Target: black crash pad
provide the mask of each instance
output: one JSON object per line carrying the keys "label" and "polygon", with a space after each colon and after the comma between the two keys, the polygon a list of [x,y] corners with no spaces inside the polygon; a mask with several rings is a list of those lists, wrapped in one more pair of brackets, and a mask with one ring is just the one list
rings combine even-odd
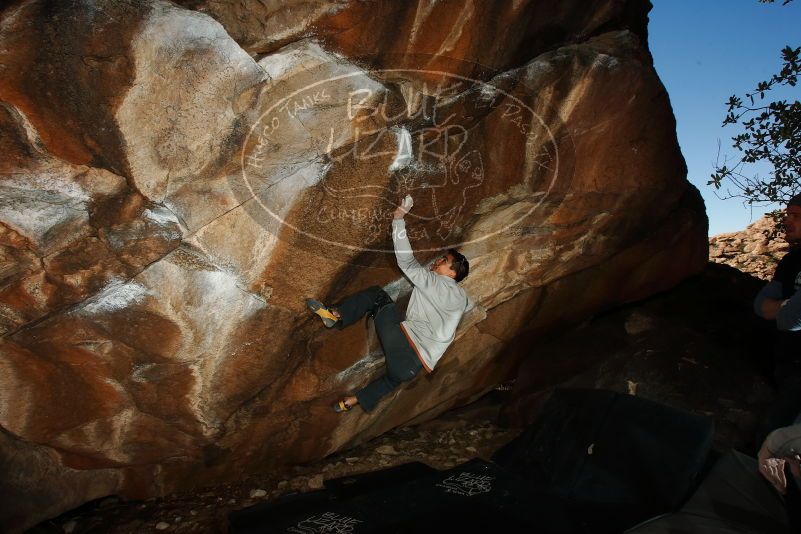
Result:
{"label": "black crash pad", "polygon": [[610,391],[585,389],[560,389],[545,404],[539,418],[519,436],[495,454],[492,461],[525,479],[546,493],[565,498],[591,532],[619,532],[655,515],[674,511],[689,497],[704,468],[713,440],[714,424],[708,419],[633,396]]}
{"label": "black crash pad", "polygon": [[[559,499],[531,492],[528,486],[491,463],[475,460],[446,471],[434,471],[412,480],[403,480],[410,472],[419,468],[404,466],[388,476],[385,472],[381,485],[376,483],[376,474],[371,472],[364,482],[358,480],[343,486],[343,480],[334,481],[333,489],[289,496],[232,513],[229,517],[229,529],[231,533],[280,532],[302,533],[329,532],[343,532],[406,533],[410,531],[469,532],[515,531],[553,533],[578,532],[576,524],[566,513]],[[359,486],[366,491],[351,491]]]}

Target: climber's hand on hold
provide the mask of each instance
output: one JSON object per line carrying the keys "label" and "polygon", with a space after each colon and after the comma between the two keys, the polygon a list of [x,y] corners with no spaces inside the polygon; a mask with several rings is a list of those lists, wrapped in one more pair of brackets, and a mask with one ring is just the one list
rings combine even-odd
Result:
{"label": "climber's hand on hold", "polygon": [[400,206],[397,207],[393,214],[393,219],[400,219],[404,217],[411,209],[413,205],[413,201],[411,196],[407,194],[403,200]]}

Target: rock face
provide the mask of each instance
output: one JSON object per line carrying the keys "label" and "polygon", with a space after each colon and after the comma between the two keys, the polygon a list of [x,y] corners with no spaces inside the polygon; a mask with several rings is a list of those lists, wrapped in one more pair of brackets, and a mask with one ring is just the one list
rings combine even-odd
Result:
{"label": "rock face", "polygon": [[783,256],[787,253],[788,245],[781,234],[773,238],[769,237],[774,230],[774,223],[772,219],[766,216],[759,219],[740,232],[726,233],[713,236],[709,239],[709,251],[710,261],[729,265],[764,280],[772,279],[776,266]]}
{"label": "rock face", "polygon": [[[519,363],[516,342],[670,287],[707,262],[706,220],[699,194],[687,183],[668,98],[652,67],[645,36],[647,1],[564,2],[553,8],[541,2],[262,2],[27,0],[8,4],[0,18],[0,313],[0,463],[7,474],[0,483],[0,526],[14,531],[92,499],[112,494],[137,499],[318,458],[409,422],[430,418],[486,392]],[[464,318],[450,351],[431,375],[421,376],[382,402],[374,413],[333,414],[329,403],[381,373],[381,350],[372,330],[355,326],[343,332],[323,331],[302,306],[306,296],[335,302],[355,290],[378,283],[403,303],[410,289],[393,262],[388,220],[397,199],[408,192],[416,198],[407,225],[419,259],[427,262],[447,246],[460,246],[471,261],[471,275],[463,284],[478,306]]]}

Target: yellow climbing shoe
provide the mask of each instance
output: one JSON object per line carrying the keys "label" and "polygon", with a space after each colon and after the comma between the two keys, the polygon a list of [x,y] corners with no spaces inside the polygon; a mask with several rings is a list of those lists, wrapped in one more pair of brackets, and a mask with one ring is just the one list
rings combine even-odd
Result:
{"label": "yellow climbing shoe", "polygon": [[332,328],[340,319],[331,312],[331,311],[320,302],[313,299],[307,299],[306,302],[307,307],[321,318],[326,328]]}

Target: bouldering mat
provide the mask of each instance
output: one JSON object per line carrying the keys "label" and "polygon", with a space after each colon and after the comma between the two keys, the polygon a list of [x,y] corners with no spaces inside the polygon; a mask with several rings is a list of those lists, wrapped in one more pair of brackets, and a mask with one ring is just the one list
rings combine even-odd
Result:
{"label": "bouldering mat", "polygon": [[[294,495],[232,513],[228,518],[231,533],[279,532],[302,533],[331,532],[376,532],[387,533],[416,531],[465,532],[486,532],[510,529],[548,533],[568,533],[581,532],[576,523],[567,513],[559,498],[534,492],[521,480],[510,475],[496,465],[480,460],[475,460],[446,471],[435,471],[411,480],[386,478],[378,485],[375,473],[370,473],[370,482],[354,484],[370,490],[357,492],[326,490],[303,495]],[[341,490],[341,480],[332,485]]]}
{"label": "bouldering mat", "polygon": [[538,419],[519,436],[492,457],[497,464],[524,478],[547,493],[565,498],[592,532],[620,532],[654,515],[675,511],[689,496],[704,468],[712,443],[715,425],[708,419],[633,396],[605,390],[575,389],[559,389],[546,402]]}

